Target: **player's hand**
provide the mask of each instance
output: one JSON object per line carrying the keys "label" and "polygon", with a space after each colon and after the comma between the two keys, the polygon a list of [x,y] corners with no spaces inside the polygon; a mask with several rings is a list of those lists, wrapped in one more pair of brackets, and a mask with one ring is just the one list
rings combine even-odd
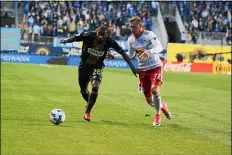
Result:
{"label": "player's hand", "polygon": [[66,40],[62,39],[61,41],[60,39],[60,44],[66,44]]}
{"label": "player's hand", "polygon": [[108,52],[106,58],[110,59],[110,60],[114,59],[114,55],[112,53]]}
{"label": "player's hand", "polygon": [[141,73],[141,69],[137,69],[135,68],[132,70],[135,76],[137,77],[138,76],[136,75]]}

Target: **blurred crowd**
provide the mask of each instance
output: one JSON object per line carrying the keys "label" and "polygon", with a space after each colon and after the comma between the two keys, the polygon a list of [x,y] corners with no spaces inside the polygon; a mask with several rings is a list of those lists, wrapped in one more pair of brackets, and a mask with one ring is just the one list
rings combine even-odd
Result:
{"label": "blurred crowd", "polygon": [[[197,1],[193,2],[185,1],[178,1],[180,2],[175,2],[178,9],[180,13],[180,15],[183,21],[185,28],[187,32],[187,39],[188,37],[187,43],[189,42],[196,43],[199,36],[198,36],[196,32],[207,32],[203,35],[210,36],[211,31],[212,32],[216,32],[217,33],[221,32],[223,33],[227,33],[226,38],[226,40],[231,40],[232,39],[227,36],[230,36],[231,23],[229,19],[228,12],[229,11],[231,10],[232,2],[226,1]],[[228,45],[228,41],[227,42]]]}
{"label": "blurred crowd", "polygon": [[[112,37],[121,40],[127,39],[130,34],[129,26],[129,18],[133,16],[139,16],[143,19],[144,27],[148,30],[152,30],[152,26],[156,23],[152,23],[152,16],[157,14],[157,8],[160,7],[162,12],[168,14],[175,14],[175,9],[172,7],[177,7],[184,24],[187,33],[183,32],[181,35],[183,42],[188,41],[195,43],[197,42],[197,37],[196,32],[227,32],[227,39],[230,40],[231,32],[230,33],[231,25],[228,16],[228,12],[231,8],[232,2],[228,1],[182,1],[162,2],[140,1],[64,1],[24,1],[20,2],[19,9],[23,10],[23,26],[19,25],[24,28],[22,32],[23,39],[35,40],[40,36],[59,36],[68,37],[89,30],[95,30],[98,26],[103,24],[108,26],[111,31]],[[12,3],[12,8],[15,8],[15,0]],[[12,28],[12,25],[7,26]]]}
{"label": "blurred crowd", "polygon": [[229,8],[229,6],[230,8],[232,3],[227,1],[202,1],[190,2],[185,1],[181,2],[176,2],[186,29],[186,30],[190,31],[199,30],[197,31],[216,32],[227,32],[230,26],[230,22],[228,18],[228,14]]}
{"label": "blurred crowd", "polygon": [[133,16],[139,16],[143,19],[145,28],[151,31],[152,27],[152,19],[151,21],[152,7],[151,2],[137,1],[133,2],[129,1],[126,2],[122,1],[116,1],[112,2],[104,1],[96,1],[92,2],[88,1],[71,1],[67,2],[59,1],[52,1],[48,2],[40,1],[34,2],[28,2],[23,4],[24,10],[24,14],[23,19],[25,34],[29,34],[25,37],[37,36],[43,35],[46,36],[61,36],[68,37],[80,32],[91,30],[95,30],[99,26],[103,24],[108,26],[111,31],[112,36],[116,39],[127,39],[130,34],[129,26],[129,18]]}

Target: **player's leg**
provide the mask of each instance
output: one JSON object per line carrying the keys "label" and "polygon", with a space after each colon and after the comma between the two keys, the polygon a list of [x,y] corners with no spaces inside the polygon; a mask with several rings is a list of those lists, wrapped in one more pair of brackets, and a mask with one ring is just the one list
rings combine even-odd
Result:
{"label": "player's leg", "polygon": [[81,91],[82,96],[86,102],[87,103],[88,103],[89,93],[88,89],[88,85],[90,81],[89,73],[87,72],[89,72],[84,66],[80,67],[79,65],[78,74],[78,80],[80,88],[80,93]]}
{"label": "player's leg", "polygon": [[160,116],[161,110],[161,101],[160,90],[160,86],[162,82],[162,69],[161,67],[157,67],[157,68],[150,70],[149,75],[150,75],[151,85],[151,90],[153,97],[153,103],[155,108],[157,112],[155,116],[153,126],[159,126],[161,122],[161,114]]}
{"label": "player's leg", "polygon": [[139,77],[140,81],[139,86],[142,91],[142,93],[143,93],[146,100],[147,104],[153,107],[154,107],[153,102],[151,88],[151,82],[149,77],[147,73],[148,72],[144,72],[140,74]]}
{"label": "player's leg", "polygon": [[92,75],[91,80],[92,90],[90,94],[89,93],[88,105],[86,109],[86,112],[84,113],[90,114],[91,111],[96,101],[97,100],[99,87],[102,79],[102,73],[103,69],[94,69]]}
{"label": "player's leg", "polygon": [[[151,85],[152,87],[152,81],[151,77],[150,79],[151,71],[147,71],[146,74],[146,76],[140,76],[140,80],[141,86],[143,86],[144,91],[144,95],[148,104],[154,107],[155,107],[156,110],[158,107],[154,105],[153,98],[152,89]],[[153,125],[160,125],[160,114],[157,113],[155,116],[154,120]]]}
{"label": "player's leg", "polygon": [[92,82],[92,90],[89,96],[88,105],[86,109],[86,112],[89,113],[90,113],[93,107],[96,102],[98,95],[98,90],[100,85],[100,81],[96,80],[92,80],[91,84]]}
{"label": "player's leg", "polygon": [[152,84],[151,88],[153,96],[153,103],[158,114],[160,114],[161,110],[161,101],[160,90],[160,86],[158,85]]}
{"label": "player's leg", "polygon": [[[159,68],[154,69],[154,72],[150,75],[152,75],[151,78],[153,79],[152,86],[152,92],[154,97],[153,100],[155,105],[155,103],[157,104],[157,108],[160,107],[161,110],[170,121],[171,117],[171,113],[168,111],[167,104],[165,103],[161,103],[161,100],[160,91],[163,78],[163,68],[161,67],[157,67]],[[160,106],[158,106],[158,102],[159,104]]]}
{"label": "player's leg", "polygon": [[[157,113],[155,117],[155,121],[154,121],[153,125],[158,126],[160,125],[161,119],[160,115],[161,111],[161,109],[169,120],[171,116],[172,115],[168,115],[171,113],[168,113],[166,103],[165,106],[162,104],[161,104],[160,87],[162,83],[163,73],[162,67],[158,67],[150,71],[150,77],[152,85],[151,84],[151,89],[153,96],[153,102],[156,109]],[[166,110],[165,112],[163,111]]]}

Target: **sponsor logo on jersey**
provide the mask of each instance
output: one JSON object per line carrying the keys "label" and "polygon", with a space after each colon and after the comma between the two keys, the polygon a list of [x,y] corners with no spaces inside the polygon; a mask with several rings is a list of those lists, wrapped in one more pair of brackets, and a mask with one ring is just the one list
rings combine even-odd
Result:
{"label": "sponsor logo on jersey", "polygon": [[102,51],[96,50],[92,48],[88,48],[88,51],[87,52],[95,56],[100,57],[104,55],[104,51]]}
{"label": "sponsor logo on jersey", "polygon": [[105,42],[104,42],[100,44],[96,42],[98,41],[94,40],[92,48],[88,48],[87,52],[92,55],[98,57],[102,57],[104,55],[105,51],[104,50]]}

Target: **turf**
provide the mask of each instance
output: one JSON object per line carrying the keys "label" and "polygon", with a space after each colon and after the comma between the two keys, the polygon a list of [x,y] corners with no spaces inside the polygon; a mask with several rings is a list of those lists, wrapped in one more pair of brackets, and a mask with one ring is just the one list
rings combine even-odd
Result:
{"label": "turf", "polygon": [[[99,97],[95,106],[92,112],[92,121],[88,122],[84,121],[83,116],[85,103],[81,96],[77,80],[77,68],[69,66],[46,66],[23,64],[1,64],[1,154],[39,155],[46,154],[52,155],[59,154],[71,155],[82,154],[112,154],[116,155],[123,154],[157,154],[161,155],[168,154],[180,154],[184,155],[191,154],[210,154],[227,155],[231,154],[231,77],[226,75],[199,74],[166,72],[164,74],[164,82],[161,90],[162,100],[168,103],[169,109],[172,113],[172,120],[167,120],[162,114],[162,122],[160,127],[152,127],[153,116],[155,112],[154,108],[148,106],[145,102],[143,95],[137,92],[138,77],[137,80],[130,71],[125,69],[105,69],[103,73],[103,80],[99,92]],[[51,110],[56,108],[61,108],[66,113],[66,121],[57,127],[49,122],[48,115]],[[150,114],[150,117],[145,117],[145,114]]]}

